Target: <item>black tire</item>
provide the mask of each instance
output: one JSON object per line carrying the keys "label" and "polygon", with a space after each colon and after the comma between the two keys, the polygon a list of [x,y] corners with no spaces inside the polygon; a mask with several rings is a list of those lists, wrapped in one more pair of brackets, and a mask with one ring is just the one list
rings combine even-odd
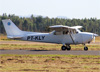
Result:
{"label": "black tire", "polygon": [[71,50],[71,46],[66,46],[68,51]]}
{"label": "black tire", "polygon": [[84,50],[87,51],[88,49],[88,47],[84,47]]}
{"label": "black tire", "polygon": [[63,49],[63,51],[67,49],[66,46],[62,46],[61,49],[62,51]]}

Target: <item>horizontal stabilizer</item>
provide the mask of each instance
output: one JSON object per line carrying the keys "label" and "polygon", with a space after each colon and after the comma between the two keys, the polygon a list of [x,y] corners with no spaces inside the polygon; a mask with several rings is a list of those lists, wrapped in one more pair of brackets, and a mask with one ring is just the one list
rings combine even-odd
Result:
{"label": "horizontal stabilizer", "polygon": [[7,36],[7,38],[14,39],[15,38],[19,38],[17,39],[24,37],[22,36]]}

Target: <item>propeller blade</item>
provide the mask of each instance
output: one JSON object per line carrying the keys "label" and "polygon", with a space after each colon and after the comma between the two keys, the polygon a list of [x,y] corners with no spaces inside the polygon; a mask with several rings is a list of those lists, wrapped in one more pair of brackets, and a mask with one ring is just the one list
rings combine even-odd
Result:
{"label": "propeller blade", "polygon": [[95,35],[94,37],[94,44],[95,42]]}

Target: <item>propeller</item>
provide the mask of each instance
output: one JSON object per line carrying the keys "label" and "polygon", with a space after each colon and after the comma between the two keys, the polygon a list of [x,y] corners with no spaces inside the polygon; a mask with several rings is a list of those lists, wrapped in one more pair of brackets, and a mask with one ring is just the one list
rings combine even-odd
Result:
{"label": "propeller", "polygon": [[94,38],[93,42],[95,43],[95,37],[99,35],[93,33],[93,40]]}

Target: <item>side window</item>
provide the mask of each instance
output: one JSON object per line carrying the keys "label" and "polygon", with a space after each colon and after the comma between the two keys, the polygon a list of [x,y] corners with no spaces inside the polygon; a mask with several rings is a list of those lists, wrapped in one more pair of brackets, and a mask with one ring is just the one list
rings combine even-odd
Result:
{"label": "side window", "polygon": [[77,34],[79,32],[73,29],[70,29],[70,30],[58,31],[54,31],[53,34],[56,35],[62,35],[73,34]]}
{"label": "side window", "polygon": [[59,32],[60,31],[56,31],[55,30],[54,35],[62,35],[62,32],[61,31]]}
{"label": "side window", "polygon": [[63,34],[68,34],[70,32],[68,31],[63,31]]}

